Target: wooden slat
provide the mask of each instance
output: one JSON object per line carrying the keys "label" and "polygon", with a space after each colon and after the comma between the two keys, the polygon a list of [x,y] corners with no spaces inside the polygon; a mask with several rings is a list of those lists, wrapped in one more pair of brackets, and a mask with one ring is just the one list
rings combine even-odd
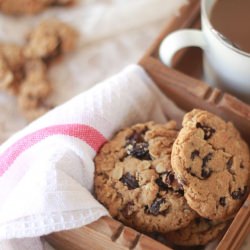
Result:
{"label": "wooden slat", "polygon": [[237,214],[223,238],[217,248],[217,250],[223,250],[225,249],[230,250],[234,250],[239,249],[247,235],[248,235],[250,227],[250,195],[240,210]]}
{"label": "wooden slat", "polygon": [[102,217],[102,218],[86,226],[87,227],[104,235],[112,239],[116,238],[117,231],[118,232],[120,232],[123,226],[121,223],[108,217]]}
{"label": "wooden slat", "polygon": [[[52,246],[59,250],[126,250],[145,250],[149,249],[166,250],[171,250],[171,249],[147,236],[144,235],[130,228],[125,226],[119,222],[109,217],[103,217],[97,221],[87,226],[76,229],[63,231],[59,232],[53,233],[44,237]],[[151,248],[156,247],[158,248]]]}
{"label": "wooden slat", "polygon": [[194,108],[199,108],[207,110],[216,114],[222,117],[226,120],[232,121],[241,132],[244,139],[250,143],[250,106],[236,98],[215,88],[212,88],[207,84],[201,81],[176,70],[166,67],[157,59],[153,57],[143,58],[140,63],[163,92],[167,94],[178,106],[187,111],[191,110]]}

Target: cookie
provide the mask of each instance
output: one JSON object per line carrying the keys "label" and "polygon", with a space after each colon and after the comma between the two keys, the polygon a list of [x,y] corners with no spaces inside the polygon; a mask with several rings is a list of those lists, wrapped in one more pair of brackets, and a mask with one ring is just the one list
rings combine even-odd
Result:
{"label": "cookie", "polygon": [[[0,43],[0,90],[7,90],[8,92],[17,96],[18,106],[26,118],[30,121],[40,116],[52,108],[51,105],[46,104],[46,100],[52,90],[51,84],[47,76],[48,68],[52,62],[64,53],[73,50],[76,44],[77,34],[73,28],[66,24],[56,20],[43,21],[40,25],[31,32],[28,43],[23,47],[12,44]],[[63,4],[64,0],[57,0],[56,2]],[[3,3],[0,1],[0,6]],[[43,1],[36,1],[41,3]]]}
{"label": "cookie", "polygon": [[183,122],[183,126],[173,146],[171,161],[173,169],[179,182],[183,184],[185,197],[190,207],[193,209],[202,217],[214,220],[225,220],[237,211],[243,202],[248,192],[249,178],[249,150],[247,145],[242,139],[239,133],[231,122],[226,122],[215,115],[205,111],[195,109],[185,115]]}
{"label": "cookie", "polygon": [[9,92],[16,93],[18,92],[19,86],[20,81],[24,78],[23,66],[25,61],[23,55],[22,48],[16,45],[12,44],[8,44],[0,43],[0,89],[3,90],[8,90]]}
{"label": "cookie", "polygon": [[70,4],[74,1],[70,0],[0,0],[0,11],[4,13],[13,15],[30,14],[35,14],[42,11],[51,6],[55,6],[66,5]]}
{"label": "cookie", "polygon": [[75,48],[76,44],[77,36],[77,32],[72,27],[65,23],[55,20],[46,20],[41,23],[29,34],[28,38],[28,42],[24,49],[24,54],[26,58],[33,59],[41,59],[47,62],[49,62],[63,54],[71,51]]}
{"label": "cookie", "polygon": [[188,246],[205,245],[211,241],[215,239],[226,229],[229,224],[228,222],[224,222],[218,223],[202,218],[198,217],[193,220],[187,227],[174,231],[167,233],[165,236],[169,241],[177,245],[184,246]]}
{"label": "cookie", "polygon": [[94,181],[96,197],[109,211],[112,216],[127,225],[135,228],[140,231],[147,232],[166,232],[186,226],[197,214],[189,208],[183,195],[182,185],[178,183],[172,170],[170,158],[173,144],[178,134],[175,121],[171,121],[163,125],[152,123],[138,124],[131,127],[127,128],[116,134],[114,138],[103,146],[95,158],[95,166],[96,168]]}
{"label": "cookie", "polygon": [[47,69],[45,64],[40,60],[31,60],[26,62],[25,69],[25,75],[26,75],[25,79],[22,83],[20,89],[18,97],[18,103],[20,108],[22,112],[28,120],[32,120],[40,116],[49,110],[49,108],[43,101],[48,97],[52,90],[51,85],[47,78]]}
{"label": "cookie", "polygon": [[38,59],[33,60],[29,60],[24,57],[22,48],[16,45],[12,44],[0,44],[0,89],[5,90],[17,96],[18,105],[24,115],[28,120],[32,120],[40,116],[49,110],[49,106],[45,105],[45,100],[51,92],[52,88],[50,83],[47,78],[47,67],[43,61]]}

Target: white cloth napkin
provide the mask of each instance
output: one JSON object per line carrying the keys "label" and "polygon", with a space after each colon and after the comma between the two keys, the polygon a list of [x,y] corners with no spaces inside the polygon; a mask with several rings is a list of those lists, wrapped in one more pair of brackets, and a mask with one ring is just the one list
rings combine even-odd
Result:
{"label": "white cloth napkin", "polygon": [[[140,66],[132,65],[117,75],[97,85],[88,91],[81,94],[53,110],[13,136],[0,147],[0,240],[30,237],[36,237],[57,231],[79,227],[95,221],[100,217],[108,214],[107,210],[92,196],[94,167],[93,158],[102,144],[113,136],[115,132],[124,127],[140,122],[152,120],[159,122],[165,122],[168,117],[179,120],[184,113],[164,96]],[[37,244],[36,239],[30,239],[36,242],[36,247],[29,249],[42,249],[42,245]],[[16,249],[22,249],[21,242]],[[29,244],[26,238],[25,245]]]}

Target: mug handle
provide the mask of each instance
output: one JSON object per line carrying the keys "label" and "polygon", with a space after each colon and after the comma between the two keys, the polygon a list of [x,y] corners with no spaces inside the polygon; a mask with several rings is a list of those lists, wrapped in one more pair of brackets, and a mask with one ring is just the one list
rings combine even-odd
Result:
{"label": "mug handle", "polygon": [[206,43],[203,36],[202,31],[194,29],[181,29],[183,30],[176,31],[167,36],[162,42],[159,49],[159,55],[162,62],[166,65],[170,67],[171,66],[171,62],[173,57],[177,51],[185,47],[199,47],[204,50],[206,46]]}

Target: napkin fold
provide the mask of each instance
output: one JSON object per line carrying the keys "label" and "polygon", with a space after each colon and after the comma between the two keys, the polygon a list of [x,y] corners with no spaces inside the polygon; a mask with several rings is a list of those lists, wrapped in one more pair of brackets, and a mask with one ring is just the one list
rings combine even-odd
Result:
{"label": "napkin fold", "polygon": [[139,122],[145,122],[151,120],[161,123],[165,122],[170,117],[177,120],[181,119],[183,112],[159,90],[144,70],[139,65],[131,65],[118,74],[75,97],[66,103],[49,112],[13,136],[0,147],[0,240],[41,236],[52,232],[80,227],[96,220],[102,216],[109,215],[107,211],[93,196],[94,158],[98,149],[120,129]]}

